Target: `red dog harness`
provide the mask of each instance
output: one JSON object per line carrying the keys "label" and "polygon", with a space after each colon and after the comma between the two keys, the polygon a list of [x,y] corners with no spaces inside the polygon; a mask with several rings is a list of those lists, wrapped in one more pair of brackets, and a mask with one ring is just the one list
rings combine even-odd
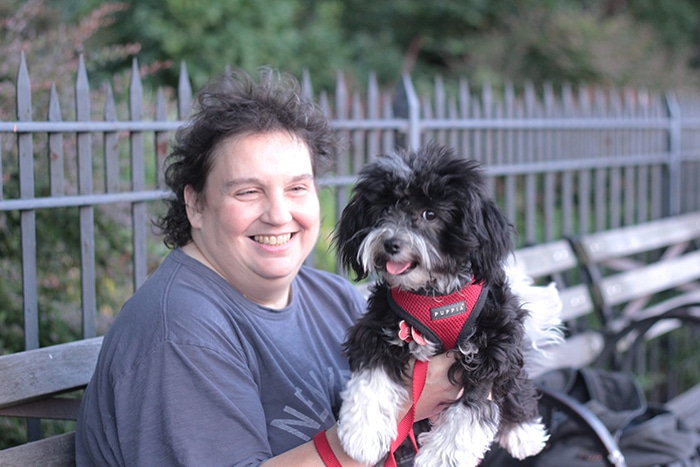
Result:
{"label": "red dog harness", "polygon": [[[389,307],[410,325],[411,329],[404,328],[400,330],[400,337],[404,340],[411,340],[407,335],[407,331],[413,332],[413,338],[418,341],[421,335],[429,338],[434,342],[438,342],[441,346],[438,353],[453,349],[459,340],[468,339],[475,332],[475,324],[488,294],[488,288],[481,283],[470,283],[455,293],[439,296],[431,295],[427,296],[405,291],[398,289],[390,289],[388,293]],[[412,331],[418,330],[418,336]]]}
{"label": "red dog harness", "polygon": [[[390,308],[403,319],[398,336],[405,341],[413,340],[422,345],[426,344],[422,335],[428,336],[434,342],[438,342],[440,346],[439,353],[455,348],[458,341],[472,336],[475,331],[475,324],[488,294],[488,288],[481,283],[472,283],[451,294],[442,296],[425,296],[397,289],[389,289],[387,296]],[[417,360],[414,365],[412,404],[410,410],[400,422],[398,428],[398,435],[392,444],[384,467],[396,467],[394,455],[395,451],[407,436],[411,439],[414,449],[418,450],[413,431],[416,405],[425,384],[428,362]]]}
{"label": "red dog harness", "polygon": [[[475,323],[482,309],[489,289],[481,283],[472,283],[451,294],[442,296],[426,296],[395,289],[389,289],[387,296],[390,308],[408,323],[407,327],[403,321],[398,335],[405,341],[415,340],[424,344],[422,336],[429,336],[432,342],[438,342],[441,347],[438,353],[454,349],[458,340],[467,339],[472,336],[475,330]],[[417,452],[417,446],[413,431],[416,405],[423,389],[427,374],[428,362],[417,360],[414,367],[412,393],[412,404],[408,412],[399,423],[397,437],[392,443],[384,467],[396,467],[394,452],[408,436]],[[321,432],[314,437],[314,444],[325,465],[329,467],[342,467],[329,445],[324,432]]]}

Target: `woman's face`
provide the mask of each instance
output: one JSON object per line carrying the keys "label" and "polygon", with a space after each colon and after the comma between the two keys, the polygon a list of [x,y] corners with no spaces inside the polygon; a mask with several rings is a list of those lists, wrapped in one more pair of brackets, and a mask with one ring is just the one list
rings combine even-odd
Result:
{"label": "woman's face", "polygon": [[214,161],[202,194],[198,199],[190,187],[185,190],[188,216],[191,224],[193,241],[211,267],[249,298],[260,303],[265,301],[261,296],[278,289],[287,293],[292,280],[317,241],[320,227],[320,208],[313,177],[311,155],[306,144],[283,131],[234,137],[224,140],[215,151]]}

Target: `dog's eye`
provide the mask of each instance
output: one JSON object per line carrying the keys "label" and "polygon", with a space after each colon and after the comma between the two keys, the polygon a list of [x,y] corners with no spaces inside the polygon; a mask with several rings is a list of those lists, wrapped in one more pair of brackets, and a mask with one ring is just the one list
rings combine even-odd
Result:
{"label": "dog's eye", "polygon": [[427,221],[432,221],[436,219],[437,217],[437,213],[436,215],[435,211],[430,210],[426,210],[422,212],[422,218]]}

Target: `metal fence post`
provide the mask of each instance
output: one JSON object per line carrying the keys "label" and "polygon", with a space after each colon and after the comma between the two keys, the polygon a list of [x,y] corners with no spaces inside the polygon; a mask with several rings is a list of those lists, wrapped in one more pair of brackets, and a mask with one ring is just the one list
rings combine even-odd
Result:
{"label": "metal fence post", "polygon": [[397,146],[409,149],[416,149],[420,146],[421,142],[420,102],[408,74],[404,74],[400,84],[394,96],[392,104],[394,116],[398,118],[404,118],[408,119],[405,135],[402,135],[397,138]]}
{"label": "metal fence post", "polygon": [[668,161],[667,166],[668,170],[667,189],[667,206],[668,212],[664,215],[675,215],[680,213],[681,209],[681,201],[682,147],[681,143],[682,135],[682,126],[680,105],[674,92],[670,91],[665,94],[665,99],[668,112],[669,125],[668,146]]}

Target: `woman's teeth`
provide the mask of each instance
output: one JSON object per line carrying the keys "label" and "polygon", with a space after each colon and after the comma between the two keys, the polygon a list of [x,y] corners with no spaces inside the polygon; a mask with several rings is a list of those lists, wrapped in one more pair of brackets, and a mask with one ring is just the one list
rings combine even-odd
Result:
{"label": "woman's teeth", "polygon": [[288,242],[291,237],[291,233],[287,233],[287,234],[276,236],[257,235],[253,237],[256,242],[267,245],[280,245]]}

